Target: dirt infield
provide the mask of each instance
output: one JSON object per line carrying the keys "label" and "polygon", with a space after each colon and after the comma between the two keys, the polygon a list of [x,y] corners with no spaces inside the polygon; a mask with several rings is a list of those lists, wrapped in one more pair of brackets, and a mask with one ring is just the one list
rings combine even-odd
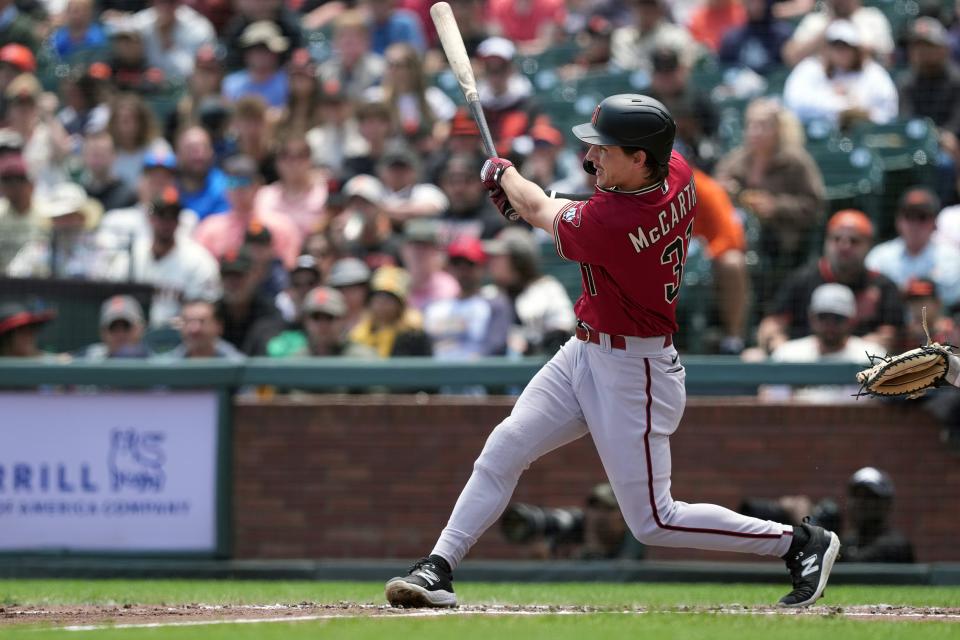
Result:
{"label": "dirt infield", "polygon": [[326,604],[304,602],[297,604],[249,605],[208,605],[198,604],[171,606],[118,605],[114,606],[97,605],[34,607],[8,606],[0,607],[0,627],[27,624],[66,628],[80,631],[108,626],[129,627],[191,626],[196,625],[316,620],[355,617],[392,617],[469,615],[579,615],[593,613],[612,613],[635,614],[658,613],[691,614],[818,616],[825,617],[840,616],[858,619],[899,621],[904,620],[924,621],[929,620],[960,622],[960,608],[918,607],[895,606],[882,604],[846,607],[820,606],[797,610],[758,606],[686,607],[659,609],[634,608],[624,609],[560,606],[462,606],[454,609],[408,610],[382,605],[350,603]]}

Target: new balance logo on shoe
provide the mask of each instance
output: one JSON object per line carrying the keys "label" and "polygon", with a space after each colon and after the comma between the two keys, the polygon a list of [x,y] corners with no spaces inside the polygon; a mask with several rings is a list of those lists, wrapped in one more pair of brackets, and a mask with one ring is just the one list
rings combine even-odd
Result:
{"label": "new balance logo on shoe", "polygon": [[801,561],[804,568],[801,574],[804,577],[819,570],[820,569],[819,565],[814,564],[817,562],[818,556],[817,554],[814,554],[809,557]]}
{"label": "new balance logo on shoe", "polygon": [[425,569],[421,569],[414,574],[424,579],[428,587],[431,587],[439,581],[439,576],[431,571]]}

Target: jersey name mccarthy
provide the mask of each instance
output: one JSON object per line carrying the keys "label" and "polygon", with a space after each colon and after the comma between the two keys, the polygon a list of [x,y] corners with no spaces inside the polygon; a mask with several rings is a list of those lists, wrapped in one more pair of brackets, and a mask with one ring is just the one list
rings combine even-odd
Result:
{"label": "jersey name mccarthy", "polygon": [[645,337],[671,334],[677,331],[676,309],[688,247],[697,210],[697,198],[691,169],[682,157],[676,151],[671,155],[669,175],[665,181],[636,192],[621,192],[598,189],[589,200],[568,203],[554,219],[556,249],[562,258],[580,263],[583,291],[575,306],[578,317],[593,329],[607,333]]}

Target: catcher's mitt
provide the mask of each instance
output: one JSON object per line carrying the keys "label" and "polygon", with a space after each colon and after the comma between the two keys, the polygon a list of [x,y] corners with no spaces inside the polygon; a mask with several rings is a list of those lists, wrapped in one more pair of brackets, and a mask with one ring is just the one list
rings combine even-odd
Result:
{"label": "catcher's mitt", "polygon": [[[929,388],[939,386],[947,377],[952,346],[931,342],[927,332],[928,343],[924,346],[890,357],[883,357],[867,354],[874,366],[858,373],[856,377],[861,386],[859,395],[920,397]],[[923,325],[926,332],[926,316],[924,307],[923,312]]]}

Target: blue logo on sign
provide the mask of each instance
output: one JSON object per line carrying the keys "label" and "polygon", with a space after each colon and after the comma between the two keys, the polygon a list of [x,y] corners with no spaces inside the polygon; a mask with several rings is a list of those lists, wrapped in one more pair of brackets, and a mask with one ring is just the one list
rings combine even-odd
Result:
{"label": "blue logo on sign", "polygon": [[164,434],[156,431],[139,431],[135,429],[114,429],[111,433],[110,450],[108,456],[108,466],[110,474],[112,490],[116,492],[125,489],[130,489],[141,492],[161,492],[165,482],[165,473],[163,468],[166,458],[163,448]]}

